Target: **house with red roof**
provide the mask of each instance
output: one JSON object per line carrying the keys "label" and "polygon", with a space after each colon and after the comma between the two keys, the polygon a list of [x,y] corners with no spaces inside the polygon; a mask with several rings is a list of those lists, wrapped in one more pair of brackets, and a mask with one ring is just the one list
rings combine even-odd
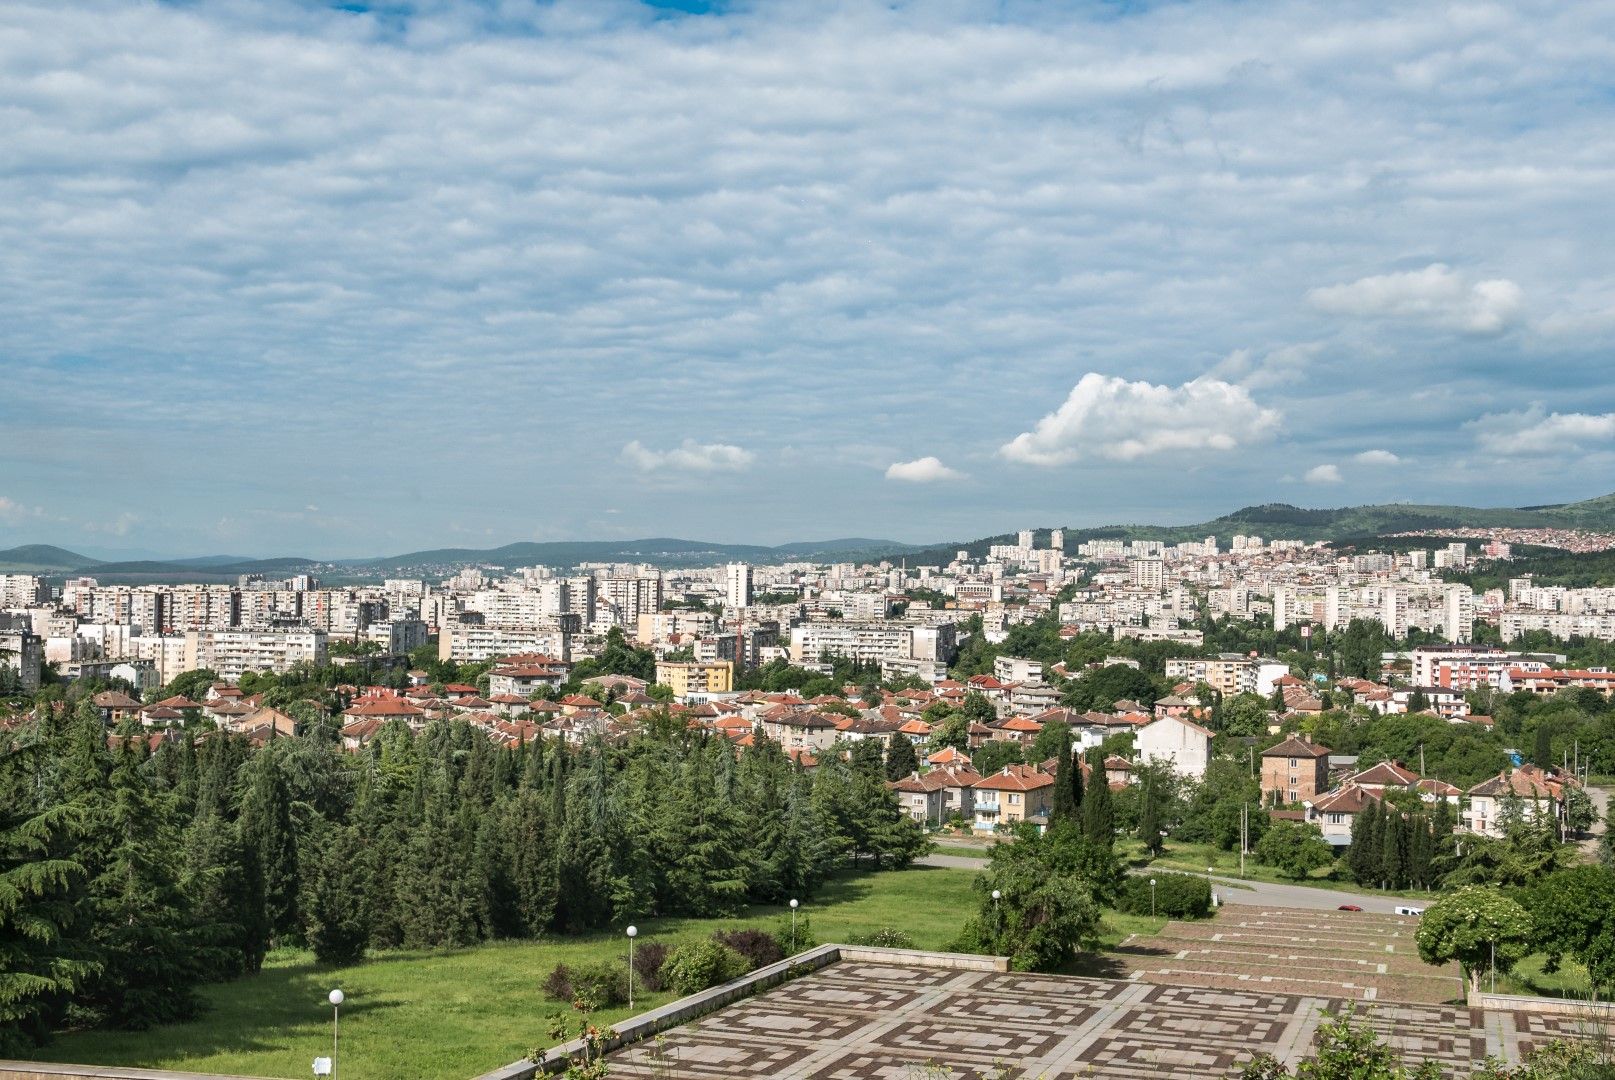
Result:
{"label": "house with red roof", "polygon": [[1054,776],[1034,766],[1022,765],[1007,765],[1001,770],[976,782],[973,787],[974,799],[974,830],[979,833],[991,833],[1001,830],[1008,830],[1024,822],[1046,826],[1052,799]]}

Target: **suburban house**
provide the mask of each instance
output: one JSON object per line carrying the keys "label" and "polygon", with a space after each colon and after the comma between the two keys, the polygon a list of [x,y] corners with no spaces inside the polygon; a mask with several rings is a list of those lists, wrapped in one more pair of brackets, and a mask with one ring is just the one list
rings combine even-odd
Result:
{"label": "suburban house", "polygon": [[1356,816],[1381,800],[1381,794],[1362,787],[1350,785],[1327,794],[1307,805],[1306,820],[1318,826],[1325,840],[1337,849],[1350,845]]}
{"label": "suburban house", "polygon": [[1168,762],[1178,775],[1200,779],[1204,777],[1211,752],[1212,732],[1183,716],[1165,715],[1136,731],[1135,749],[1138,760]]}
{"label": "suburban house", "polygon": [[1328,748],[1315,744],[1305,734],[1290,737],[1262,753],[1262,793],[1266,796],[1274,792],[1281,803],[1311,802],[1328,790]]}
{"label": "suburban house", "polygon": [[974,828],[976,832],[991,833],[1001,828],[1008,829],[1024,822],[1046,825],[1055,777],[1033,766],[1007,765],[999,772],[981,779],[974,786]]}
{"label": "suburban house", "polygon": [[1468,790],[1469,808],[1462,816],[1464,823],[1472,832],[1493,837],[1502,837],[1505,831],[1499,820],[1505,817],[1511,805],[1517,807],[1522,820],[1530,821],[1546,815],[1557,821],[1563,810],[1564,785],[1577,783],[1554,772],[1548,772],[1528,763],[1512,769],[1505,769],[1496,776],[1481,782]]}
{"label": "suburban house", "polygon": [[958,769],[944,768],[934,769],[922,775],[916,773],[887,785],[896,792],[903,810],[919,823],[939,826],[955,814],[967,819],[973,815],[972,787],[983,778],[966,766]]}

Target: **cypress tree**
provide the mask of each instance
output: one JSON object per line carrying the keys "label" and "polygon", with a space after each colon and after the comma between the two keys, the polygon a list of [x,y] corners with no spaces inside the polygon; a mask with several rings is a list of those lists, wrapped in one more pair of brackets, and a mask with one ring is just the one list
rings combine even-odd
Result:
{"label": "cypress tree", "polygon": [[1107,850],[1113,846],[1115,838],[1115,815],[1110,788],[1104,777],[1102,765],[1096,765],[1093,782],[1089,784],[1082,802],[1083,822],[1083,833],[1091,843],[1102,846]]}
{"label": "cypress tree", "polygon": [[1405,885],[1406,839],[1404,820],[1399,812],[1391,811],[1383,821],[1382,851],[1380,871],[1382,884],[1388,888],[1401,888]]}
{"label": "cypress tree", "polygon": [[302,921],[298,909],[300,886],[297,840],[291,814],[290,796],[276,757],[261,751],[252,761],[249,770],[249,786],[243,800],[238,826],[241,844],[245,853],[249,878],[262,882],[263,922],[271,939],[295,939],[301,935]]}
{"label": "cypress tree", "polygon": [[1160,834],[1160,811],[1153,778],[1146,775],[1140,790],[1140,805],[1138,835],[1151,854],[1159,854],[1162,848],[1162,838]]}
{"label": "cypress tree", "polygon": [[350,826],[331,826],[315,848],[303,908],[307,922],[306,936],[317,960],[329,964],[347,964],[362,959],[370,936],[363,845],[355,829]]}
{"label": "cypress tree", "polygon": [[1057,759],[1056,772],[1049,816],[1051,825],[1077,820],[1080,808],[1079,803],[1074,797],[1070,776],[1074,763],[1070,755],[1060,755]]}
{"label": "cypress tree", "polygon": [[886,754],[886,776],[888,780],[895,781],[918,772],[920,763],[914,745],[911,740],[900,732],[893,732],[889,737]]}
{"label": "cypress tree", "polygon": [[537,791],[524,790],[506,804],[504,832],[511,838],[511,882],[517,915],[525,936],[536,936],[550,929],[553,922],[557,900],[556,836],[547,815],[547,803]]}

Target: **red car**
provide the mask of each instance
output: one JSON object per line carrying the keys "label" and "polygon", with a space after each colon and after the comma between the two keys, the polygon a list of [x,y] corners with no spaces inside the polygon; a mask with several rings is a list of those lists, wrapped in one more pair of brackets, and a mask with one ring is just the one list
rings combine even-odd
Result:
{"label": "red car", "polygon": [[1358,905],[1350,904],[1344,904],[1339,906],[1338,910],[1352,912],[1360,912],[1364,909]]}

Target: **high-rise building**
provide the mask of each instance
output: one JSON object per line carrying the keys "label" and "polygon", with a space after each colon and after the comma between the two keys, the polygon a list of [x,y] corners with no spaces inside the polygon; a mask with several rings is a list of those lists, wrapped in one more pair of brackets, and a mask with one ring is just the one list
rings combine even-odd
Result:
{"label": "high-rise building", "polygon": [[1017,546],[1023,549],[1031,549],[1033,545],[1034,530],[1020,530],[1018,534],[1018,539]]}
{"label": "high-rise building", "polygon": [[742,609],[751,605],[753,596],[752,567],[745,563],[730,563],[725,566],[725,603],[731,609]]}
{"label": "high-rise building", "polygon": [[1063,529],[1052,529],[1050,535],[1050,541],[1049,545],[1050,549],[1058,551],[1063,551],[1064,545],[1064,536]]}

